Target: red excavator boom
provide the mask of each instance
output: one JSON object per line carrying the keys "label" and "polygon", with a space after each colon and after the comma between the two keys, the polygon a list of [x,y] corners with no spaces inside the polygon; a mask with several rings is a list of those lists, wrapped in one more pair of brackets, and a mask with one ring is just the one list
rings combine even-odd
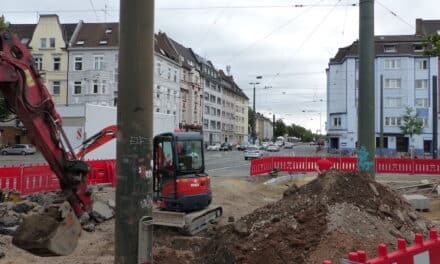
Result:
{"label": "red excavator boom", "polygon": [[[69,202],[78,218],[91,209],[91,194],[87,189],[85,178],[90,168],[84,161],[78,159],[63,130],[61,117],[56,110],[50,94],[44,85],[39,72],[35,67],[35,63],[28,49],[14,36],[8,31],[0,32],[0,91],[3,95],[10,109],[23,124],[29,136],[42,154],[57,177],[66,200]],[[47,253],[40,248],[38,250],[26,249],[38,254],[64,254],[51,249]]]}

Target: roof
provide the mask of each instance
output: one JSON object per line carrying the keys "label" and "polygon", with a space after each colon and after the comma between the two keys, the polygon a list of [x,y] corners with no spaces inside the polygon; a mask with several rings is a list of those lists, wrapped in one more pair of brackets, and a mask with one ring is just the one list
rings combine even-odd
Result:
{"label": "roof", "polygon": [[[193,67],[197,64],[197,60],[196,58],[190,49],[184,46],[171,38],[168,37],[169,42],[170,40],[171,45],[173,45],[178,54],[184,58],[182,64],[188,68]],[[191,62],[192,64],[192,66],[188,63]]]}
{"label": "roof", "polygon": [[239,96],[246,98],[247,100],[249,99],[243,91],[239,87],[234,80],[233,76],[229,76],[225,74],[223,70],[219,70],[219,74],[221,79],[230,84],[230,87],[224,86],[226,88],[234,93]]}
{"label": "roof", "polygon": [[12,33],[17,34],[15,35],[19,38],[21,42],[27,46],[28,46],[32,38],[34,30],[35,30],[36,24],[10,24],[8,28]]}
{"label": "roof", "polygon": [[156,34],[155,33],[155,37],[154,50],[155,52],[170,59],[175,61],[177,63],[181,62],[180,61],[179,54],[171,43],[166,33],[160,32]]}
{"label": "roof", "polygon": [[438,33],[440,29],[440,20],[430,20],[416,19],[416,35],[427,35],[438,34]]}
{"label": "roof", "polygon": [[110,23],[81,23],[79,31],[75,39],[72,40],[72,47],[119,47],[119,23],[112,22]]}
{"label": "roof", "polygon": [[[414,50],[415,46],[423,43],[427,40],[424,36],[414,35],[389,35],[387,36],[375,36],[375,52],[376,56],[384,55],[387,56],[392,56],[405,54],[406,55],[418,55],[423,54]],[[330,58],[330,63],[340,63],[347,57],[358,57],[358,51],[359,41],[355,40],[351,45],[346,47],[340,48],[334,58]],[[385,52],[385,46],[395,46],[395,52]]]}
{"label": "roof", "polygon": [[67,44],[70,40],[71,39],[74,32],[76,28],[77,24],[78,23],[71,23],[67,24],[61,24],[62,31],[64,40],[66,43]]}

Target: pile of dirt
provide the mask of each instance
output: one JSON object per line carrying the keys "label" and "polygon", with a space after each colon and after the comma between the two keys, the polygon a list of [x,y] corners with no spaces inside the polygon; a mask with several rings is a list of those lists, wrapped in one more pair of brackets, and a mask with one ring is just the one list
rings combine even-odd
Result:
{"label": "pile of dirt", "polygon": [[196,263],[214,264],[251,263],[255,264],[262,263],[321,263],[325,259],[331,259],[336,263],[350,251],[362,249],[370,253],[369,257],[375,254],[378,243],[395,244],[397,238],[403,237],[410,242],[416,232],[426,233],[432,226],[430,222],[423,220],[400,195],[391,189],[376,182],[371,178],[354,173],[345,173],[332,170],[302,187],[292,186],[284,193],[284,197],[279,201],[258,209],[234,223],[220,228],[200,250],[201,256]]}

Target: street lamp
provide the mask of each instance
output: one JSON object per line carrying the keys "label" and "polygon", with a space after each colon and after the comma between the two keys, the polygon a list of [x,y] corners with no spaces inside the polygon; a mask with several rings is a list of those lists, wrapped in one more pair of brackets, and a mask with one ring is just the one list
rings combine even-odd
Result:
{"label": "street lamp", "polygon": [[322,117],[322,112],[310,111],[302,110],[303,113],[319,113],[319,119],[320,117],[319,122],[319,132],[321,135],[322,131],[322,127],[321,125],[322,121],[321,123]]}
{"label": "street lamp", "polygon": [[[255,144],[256,136],[256,114],[255,103],[256,95],[255,97],[256,91],[256,85],[261,84],[258,82],[251,82],[248,84],[253,85],[253,113],[254,111],[253,119],[252,136],[252,140],[253,144]],[[256,79],[262,79],[262,76],[257,76]]]}

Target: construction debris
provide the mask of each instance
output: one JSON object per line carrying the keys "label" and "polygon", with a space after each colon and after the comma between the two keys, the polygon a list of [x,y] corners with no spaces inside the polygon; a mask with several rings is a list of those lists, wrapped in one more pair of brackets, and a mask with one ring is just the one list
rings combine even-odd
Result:
{"label": "construction debris", "polygon": [[429,211],[431,210],[430,201],[427,197],[423,195],[417,194],[410,195],[407,194],[402,196],[412,205],[412,207],[419,211]]}
{"label": "construction debris", "polygon": [[370,254],[374,254],[379,243],[395,244],[396,238],[404,238],[409,241],[413,238],[414,233],[419,232],[426,233],[433,225],[419,216],[407,201],[389,187],[384,186],[365,176],[361,176],[355,173],[344,173],[332,170],[302,187],[293,186],[286,191],[284,197],[279,201],[261,208],[229,225],[220,228],[200,251],[202,255],[195,263],[215,264],[220,263],[267,263],[269,259],[271,263],[321,263],[325,259],[331,258],[336,264],[347,252],[357,249],[367,250]]}

